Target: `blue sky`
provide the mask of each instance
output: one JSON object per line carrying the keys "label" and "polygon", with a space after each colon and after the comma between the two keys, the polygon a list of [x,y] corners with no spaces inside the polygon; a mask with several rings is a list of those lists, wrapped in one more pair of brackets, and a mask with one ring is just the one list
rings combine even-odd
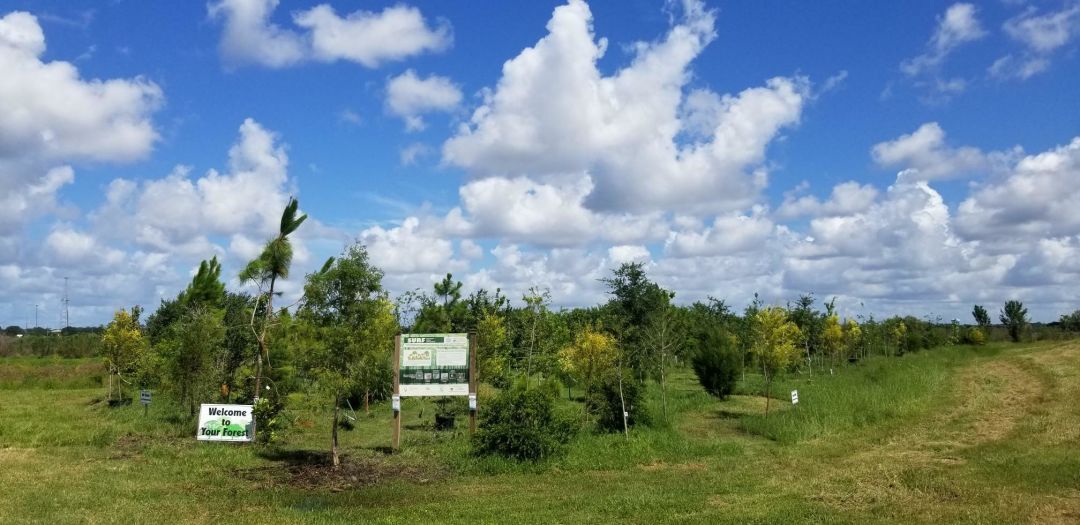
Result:
{"label": "blue sky", "polygon": [[0,1],[0,182],[8,189],[0,219],[0,324],[23,324],[38,303],[40,325],[57,325],[64,277],[71,277],[72,323],[103,323],[115,308],[176,296],[200,259],[218,255],[231,276],[267,237],[289,194],[314,218],[300,234],[297,265],[286,293],[298,294],[302,276],[353,239],[366,243],[392,292],[422,288],[450,270],[470,287],[501,287],[515,298],[530,286],[548,287],[556,305],[593,304],[604,296],[597,279],[622,261],[644,260],[655,278],[687,302],[713,295],[741,307],[755,292],[778,304],[806,292],[837,298],[845,315],[903,313],[967,319],[972,305],[1022,298],[1043,321],[1074,309],[1080,250],[1079,2],[663,2],[275,2],[271,0],[216,0],[209,3]]}

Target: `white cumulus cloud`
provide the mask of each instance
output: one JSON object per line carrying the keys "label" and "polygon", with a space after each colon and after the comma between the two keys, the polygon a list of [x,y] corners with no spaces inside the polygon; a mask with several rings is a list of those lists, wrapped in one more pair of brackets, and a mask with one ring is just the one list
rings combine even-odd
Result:
{"label": "white cumulus cloud", "polygon": [[410,69],[400,75],[389,79],[386,86],[387,97],[386,105],[389,112],[404,119],[407,129],[411,131],[423,130],[426,126],[421,115],[433,111],[450,111],[458,107],[462,99],[462,92],[449,78],[436,75],[431,75],[426,78],[420,78]]}
{"label": "white cumulus cloud", "polygon": [[[704,211],[733,210],[751,203],[767,180],[763,162],[768,144],[785,128],[797,123],[809,94],[809,83],[803,78],[773,77],[763,87],[749,88],[736,95],[711,95],[699,89],[687,101],[686,88],[692,76],[690,64],[715,36],[715,15],[698,2],[684,2],[683,16],[660,41],[636,43],[632,63],[607,77],[598,70],[597,62],[606,52],[607,40],[594,37],[590,8],[581,0],[556,8],[542,39],[504,64],[501,78],[472,117],[443,147],[444,160],[480,176],[528,176],[540,179],[563,178],[568,174],[588,173],[595,185],[586,202],[590,209],[642,212],[678,206]],[[686,141],[683,136],[691,132],[702,139]]]}
{"label": "white cumulus cloud", "polygon": [[307,10],[294,13],[291,19],[297,28],[283,27],[270,21],[280,0],[219,0],[208,5],[209,16],[223,24],[220,51],[227,62],[234,65],[251,63],[273,68],[285,67],[312,60],[324,62],[343,60],[374,68],[391,61],[397,61],[426,52],[436,52],[446,50],[452,42],[452,33],[447,22],[430,27],[418,8],[402,5],[390,6],[379,12],[357,11],[341,16],[329,4],[319,4]]}

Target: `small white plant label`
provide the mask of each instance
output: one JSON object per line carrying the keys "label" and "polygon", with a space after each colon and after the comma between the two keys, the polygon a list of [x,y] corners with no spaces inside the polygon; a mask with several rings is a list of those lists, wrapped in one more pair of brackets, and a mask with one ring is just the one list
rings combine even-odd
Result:
{"label": "small white plant label", "polygon": [[791,403],[794,405],[798,404],[799,401],[798,392],[797,390],[793,390],[792,392],[791,390]]}

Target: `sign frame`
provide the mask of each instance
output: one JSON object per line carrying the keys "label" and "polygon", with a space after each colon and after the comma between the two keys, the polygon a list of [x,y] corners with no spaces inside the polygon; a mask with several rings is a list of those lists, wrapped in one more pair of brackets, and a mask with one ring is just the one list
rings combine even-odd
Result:
{"label": "sign frame", "polygon": [[[476,427],[477,405],[476,401],[478,380],[476,357],[477,349],[477,338],[474,332],[467,333],[419,334],[399,334],[395,336],[392,358],[393,371],[392,408],[393,412],[391,449],[395,451],[400,450],[401,426],[401,401],[402,397],[459,396],[469,396],[469,434],[475,433]],[[458,338],[463,336],[467,338],[466,356],[467,366],[467,383],[463,392],[460,388],[406,388],[406,393],[402,392],[401,372],[402,368],[403,337],[427,338],[450,337]],[[437,350],[430,358],[430,363],[436,367],[438,366]]]}
{"label": "sign frame", "polygon": [[217,403],[202,403],[200,409],[196,437],[198,441],[248,443],[254,440],[255,426],[254,405],[223,404]]}

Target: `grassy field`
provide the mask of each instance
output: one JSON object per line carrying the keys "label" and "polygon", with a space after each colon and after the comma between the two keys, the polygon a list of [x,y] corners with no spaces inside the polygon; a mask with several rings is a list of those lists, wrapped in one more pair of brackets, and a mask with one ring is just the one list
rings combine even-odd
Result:
{"label": "grassy field", "polygon": [[[1080,523],[1080,362],[1080,342],[1057,342],[977,348],[944,348],[898,358],[876,358],[836,373],[789,377],[773,386],[775,412],[764,418],[760,378],[748,375],[737,396],[722,402],[708,397],[685,370],[676,374],[669,388],[669,422],[633,431],[629,442],[620,435],[580,435],[564,455],[536,465],[470,456],[466,434],[430,431],[432,407],[413,399],[405,402],[403,452],[389,455],[389,407],[376,404],[370,416],[356,414],[356,429],[343,433],[346,465],[336,473],[321,465],[329,442],[329,417],[308,407],[295,410],[299,422],[283,444],[271,449],[195,442],[192,428],[175,425],[169,407],[155,404],[144,418],[141,406],[109,409],[93,401],[104,393],[67,368],[89,366],[94,362],[0,359],[0,523],[191,523],[213,521],[233,523],[599,523],[604,522],[771,523]],[[796,408],[781,400],[798,387],[801,401]],[[659,416],[658,392],[650,392],[653,413]]]}

